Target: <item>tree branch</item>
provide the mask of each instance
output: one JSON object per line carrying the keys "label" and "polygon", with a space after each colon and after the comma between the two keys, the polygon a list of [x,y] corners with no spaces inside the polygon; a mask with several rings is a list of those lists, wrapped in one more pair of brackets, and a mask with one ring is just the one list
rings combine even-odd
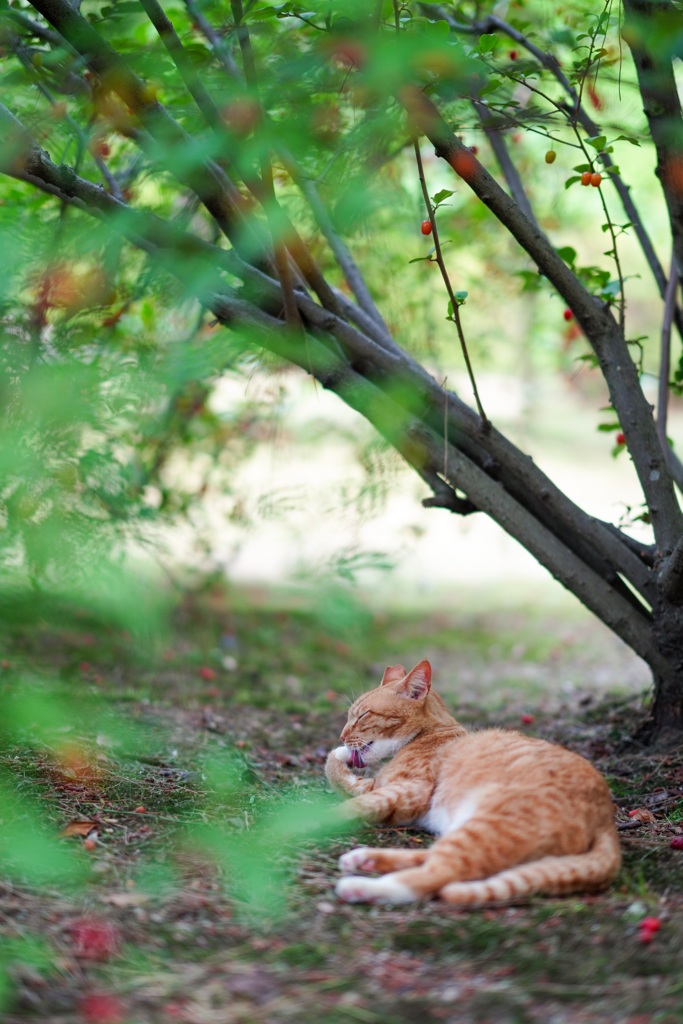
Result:
{"label": "tree branch", "polygon": [[403,87],[399,97],[413,123],[431,140],[438,156],[446,160],[533,259],[541,272],[548,278],[573,312],[593,347],[609,389],[611,401],[618,413],[645,497],[650,509],[655,536],[660,549],[671,552],[683,530],[683,516],[677,502],[663,453],[660,458],[652,454],[659,449],[651,408],[642,393],[638,374],[622,332],[603,303],[593,297],[561,258],[540,229],[526,218],[516,205],[467,148],[460,143],[430,99],[414,87]]}
{"label": "tree branch", "polygon": [[[568,103],[557,105],[564,110],[571,124],[578,122],[592,139],[603,133],[582,105],[580,95],[571,84],[554,54],[540,49],[522,32],[495,15],[490,15],[480,21],[467,24],[458,21],[438,5],[420,5],[428,17],[446,21],[455,33],[479,35],[499,31],[527,50],[543,67],[551,73],[567,95]],[[630,190],[616,170],[614,162],[610,154],[603,150],[601,156],[604,167],[609,173],[609,179],[617,192],[627,217],[632,226],[662,297],[665,293],[667,277],[637,208],[631,197]],[[674,319],[679,335],[683,338],[683,311],[680,306],[675,306]],[[518,198],[513,190],[513,197]]]}
{"label": "tree branch", "polygon": [[660,180],[669,215],[673,242],[673,249],[679,273],[683,273],[683,116],[670,54],[663,44],[669,34],[680,29],[681,12],[666,0],[624,0],[625,20],[623,34],[631,50],[635,65],[645,113],[658,158],[656,173]]}

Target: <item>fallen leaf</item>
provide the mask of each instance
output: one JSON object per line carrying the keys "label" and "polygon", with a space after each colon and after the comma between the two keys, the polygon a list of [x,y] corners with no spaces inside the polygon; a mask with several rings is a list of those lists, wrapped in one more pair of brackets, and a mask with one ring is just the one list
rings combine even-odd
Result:
{"label": "fallen leaf", "polygon": [[66,837],[79,836],[86,837],[99,827],[99,823],[93,820],[80,820],[76,819],[71,821],[64,827],[60,833],[60,837]]}
{"label": "fallen leaf", "polygon": [[629,818],[644,823],[653,823],[657,820],[652,812],[645,808],[636,808],[636,809],[629,811]]}
{"label": "fallen leaf", "polygon": [[121,908],[141,906],[149,900],[149,895],[144,893],[128,892],[122,892],[101,896],[100,898],[102,902]]}

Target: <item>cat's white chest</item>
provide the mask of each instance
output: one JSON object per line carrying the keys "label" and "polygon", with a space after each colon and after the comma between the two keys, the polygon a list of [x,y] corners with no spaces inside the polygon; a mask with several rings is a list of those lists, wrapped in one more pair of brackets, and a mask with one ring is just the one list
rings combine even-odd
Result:
{"label": "cat's white chest", "polygon": [[467,794],[461,801],[454,806],[446,806],[434,800],[429,809],[416,823],[417,826],[433,834],[440,836],[456,831],[472,818],[476,812],[478,804],[475,794]]}

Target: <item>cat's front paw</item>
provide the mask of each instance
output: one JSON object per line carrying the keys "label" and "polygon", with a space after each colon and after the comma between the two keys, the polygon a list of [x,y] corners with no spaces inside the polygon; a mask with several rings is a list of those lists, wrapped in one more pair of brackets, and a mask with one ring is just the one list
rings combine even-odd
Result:
{"label": "cat's front paw", "polygon": [[374,879],[365,878],[357,876],[347,876],[340,879],[336,886],[336,895],[342,901],[352,903],[362,902],[388,904],[403,904],[416,900],[416,894],[405,886],[395,880],[390,876]]}
{"label": "cat's front paw", "polygon": [[336,758],[347,766],[351,766],[352,752],[346,745],[341,745],[333,750],[332,753]]}
{"label": "cat's front paw", "polygon": [[343,871],[347,872],[360,871],[373,871],[375,867],[375,862],[369,854],[370,847],[359,847],[342,854],[339,859],[339,868]]}

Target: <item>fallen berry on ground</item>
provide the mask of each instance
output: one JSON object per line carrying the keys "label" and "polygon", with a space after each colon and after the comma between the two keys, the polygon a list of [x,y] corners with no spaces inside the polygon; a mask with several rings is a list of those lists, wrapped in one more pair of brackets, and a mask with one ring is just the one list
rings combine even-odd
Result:
{"label": "fallen berry on ground", "polygon": [[79,917],[70,924],[70,933],[75,955],[83,959],[93,961],[105,961],[118,952],[119,944],[119,933],[117,928],[108,922],[94,917]]}
{"label": "fallen berry on ground", "polygon": [[80,1003],[80,1015],[89,1024],[118,1024],[123,1021],[123,1006],[117,997],[104,993],[91,993],[84,996]]}

